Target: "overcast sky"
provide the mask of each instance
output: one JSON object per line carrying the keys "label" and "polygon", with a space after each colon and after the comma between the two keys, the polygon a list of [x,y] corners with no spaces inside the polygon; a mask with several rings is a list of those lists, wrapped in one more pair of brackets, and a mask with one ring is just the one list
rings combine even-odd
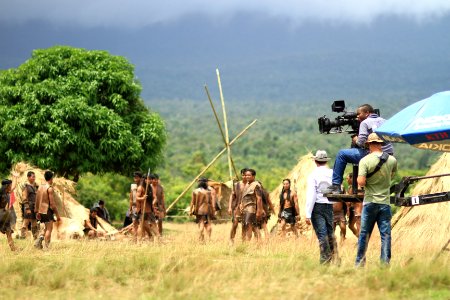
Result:
{"label": "overcast sky", "polygon": [[226,22],[237,14],[253,13],[286,20],[294,26],[300,26],[304,22],[311,22],[347,24],[369,24],[378,18],[386,16],[396,16],[409,19],[418,22],[431,22],[435,19],[450,14],[450,0],[300,0],[154,0],[0,0],[0,21],[9,24],[21,24],[29,21],[44,20],[60,26],[64,25],[94,27],[123,27],[137,28],[158,23],[166,23],[179,21],[183,17],[198,15],[206,16],[215,22]]}

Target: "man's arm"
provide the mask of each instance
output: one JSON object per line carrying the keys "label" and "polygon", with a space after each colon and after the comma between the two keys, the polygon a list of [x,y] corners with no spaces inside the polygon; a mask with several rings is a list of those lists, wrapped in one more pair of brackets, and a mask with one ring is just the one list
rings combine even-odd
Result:
{"label": "man's arm", "polygon": [[164,189],[161,185],[161,205],[163,209],[161,213],[163,214],[164,217],[165,215],[166,208],[165,205],[165,196]]}
{"label": "man's arm", "polygon": [[257,219],[260,219],[263,215],[264,209],[263,211],[263,206],[261,194],[261,191],[258,185],[255,189],[256,203],[256,215]]}
{"label": "man's arm", "polygon": [[366,185],[366,176],[358,176],[357,178],[358,186],[363,187]]}
{"label": "man's arm", "polygon": [[192,194],[192,196],[190,206],[190,215],[193,215],[195,209],[196,199],[196,195],[194,191]]}
{"label": "man's arm", "polygon": [[295,208],[297,216],[300,217],[300,211],[298,203],[298,198],[296,193],[295,192],[293,196]]}
{"label": "man's arm", "polygon": [[132,193],[133,193],[130,187],[129,200],[129,211],[132,212],[133,198]]}
{"label": "man's arm", "polygon": [[54,192],[52,187],[49,187],[47,191],[49,199],[50,207],[53,210],[57,217],[57,221],[59,221],[61,220],[60,217],[56,204],[54,200],[54,196],[53,192]]}
{"label": "man's arm", "polygon": [[310,177],[307,182],[307,190],[306,197],[305,214],[306,222],[309,226],[311,223],[310,221],[311,217],[312,211],[314,207],[315,200],[317,195],[315,185],[315,181],[314,179]]}
{"label": "man's arm", "polygon": [[356,141],[356,145],[361,148],[364,148],[369,134],[370,134],[368,126],[366,122],[364,121],[360,123],[359,132]]}
{"label": "man's arm", "polygon": [[28,191],[26,187],[23,189],[22,196],[22,203],[24,207],[25,212],[28,214],[32,213],[31,212],[28,197]]}

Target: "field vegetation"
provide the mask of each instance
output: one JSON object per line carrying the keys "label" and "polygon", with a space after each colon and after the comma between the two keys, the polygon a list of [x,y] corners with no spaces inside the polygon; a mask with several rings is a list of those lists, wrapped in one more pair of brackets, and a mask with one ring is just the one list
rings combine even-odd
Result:
{"label": "field vegetation", "polygon": [[229,223],[213,226],[212,241],[205,244],[198,244],[196,227],[194,223],[180,224],[166,224],[168,229],[162,243],[145,242],[135,245],[127,241],[96,241],[78,240],[53,242],[51,250],[47,252],[35,250],[30,240],[18,241],[23,250],[17,253],[10,253],[3,235],[0,240],[2,299],[87,299],[91,298],[126,299],[289,299],[450,299],[450,273],[448,252],[435,259],[441,245],[429,245],[435,250],[425,253],[415,253],[405,248],[400,249],[393,245],[393,260],[390,268],[382,268],[378,265],[379,249],[379,237],[374,236],[368,249],[368,265],[363,269],[354,269],[353,264],[356,251],[356,238],[350,236],[340,248],[341,265],[320,266],[317,240],[305,235],[296,240],[292,239],[282,240],[275,236],[270,241],[259,244],[252,242],[244,244],[238,239],[233,247],[228,244]]}

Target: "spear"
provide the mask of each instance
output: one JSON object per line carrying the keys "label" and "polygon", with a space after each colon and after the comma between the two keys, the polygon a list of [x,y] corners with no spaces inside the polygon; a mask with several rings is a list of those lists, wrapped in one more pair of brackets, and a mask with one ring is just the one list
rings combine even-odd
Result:
{"label": "spear", "polygon": [[[141,212],[142,213],[141,220],[141,225],[140,223],[142,238],[144,237],[144,223],[145,211],[147,199],[145,197],[144,201],[143,208]],[[147,179],[149,179],[150,175],[150,167],[148,170],[147,176],[145,180],[146,186],[145,190],[145,194],[143,195],[147,196],[147,193],[149,184],[147,183]],[[152,200],[153,202],[153,199]]]}

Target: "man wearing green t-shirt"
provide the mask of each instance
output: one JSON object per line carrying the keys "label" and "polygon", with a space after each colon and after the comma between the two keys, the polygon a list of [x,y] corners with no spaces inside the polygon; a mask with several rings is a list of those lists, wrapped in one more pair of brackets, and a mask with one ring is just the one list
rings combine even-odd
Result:
{"label": "man wearing green t-shirt", "polygon": [[382,264],[389,264],[391,257],[391,222],[392,214],[390,204],[390,187],[392,178],[397,170],[397,161],[392,155],[383,154],[382,148],[383,142],[376,133],[371,133],[368,137],[367,143],[369,147],[370,154],[364,157],[359,163],[358,185],[365,188],[365,193],[361,221],[361,229],[358,241],[358,247],[355,266],[364,266],[366,259],[366,252],[369,240],[375,224],[376,222],[380,232],[381,242],[381,252],[380,259]]}

